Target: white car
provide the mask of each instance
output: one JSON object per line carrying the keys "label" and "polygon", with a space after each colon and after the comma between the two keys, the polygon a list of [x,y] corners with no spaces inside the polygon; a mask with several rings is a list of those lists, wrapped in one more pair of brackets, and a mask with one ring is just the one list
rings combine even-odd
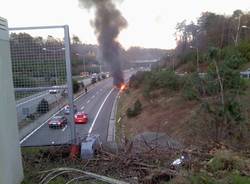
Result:
{"label": "white car", "polygon": [[[64,113],[65,115],[69,115],[70,113],[70,109],[69,105],[66,105],[64,108]],[[74,114],[77,113],[77,107],[78,106],[74,105]]]}
{"label": "white car", "polygon": [[[51,94],[56,94],[60,92],[59,89],[50,89],[49,92]],[[52,88],[56,88],[58,86],[52,86]]]}

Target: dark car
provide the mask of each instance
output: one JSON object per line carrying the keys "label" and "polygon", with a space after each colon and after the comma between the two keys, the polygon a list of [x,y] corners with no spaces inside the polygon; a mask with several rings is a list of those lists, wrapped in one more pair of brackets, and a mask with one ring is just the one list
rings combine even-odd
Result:
{"label": "dark car", "polygon": [[91,80],[92,85],[93,84],[97,82],[96,77],[92,77]]}
{"label": "dark car", "polygon": [[107,77],[105,73],[102,73],[101,76],[102,79],[106,79]]}
{"label": "dark car", "polygon": [[65,127],[65,126],[67,123],[67,119],[63,116],[55,116],[48,122],[49,128],[61,128]]}

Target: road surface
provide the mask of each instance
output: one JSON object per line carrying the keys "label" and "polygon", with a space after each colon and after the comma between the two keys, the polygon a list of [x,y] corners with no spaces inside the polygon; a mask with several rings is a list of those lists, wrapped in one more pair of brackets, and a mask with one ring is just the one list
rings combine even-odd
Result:
{"label": "road surface", "polygon": [[[63,97],[59,94],[61,93],[54,94],[50,94],[48,90],[45,90],[45,91],[38,93],[35,94],[25,98],[18,100],[16,104],[17,118],[18,122],[20,122],[27,117],[28,114],[31,114],[36,112],[38,104],[40,103],[42,99],[43,99],[47,100],[49,104],[51,104],[61,99]],[[91,83],[91,79],[90,78],[88,79],[81,80],[85,85],[89,85]]]}
{"label": "road surface", "polygon": [[[113,79],[109,78],[98,83],[86,94],[80,96],[75,100],[75,104],[77,107],[78,111],[83,111],[87,113],[89,117],[89,123],[82,125],[76,125],[76,130],[78,137],[83,137],[89,134],[99,134],[103,143],[105,144],[107,137],[110,116],[114,100],[117,95],[119,90],[113,87]],[[50,129],[48,126],[47,120],[41,127],[39,127],[34,131],[29,134],[24,138],[20,142],[22,146],[36,146],[51,145],[56,144],[54,145],[65,144],[70,143],[71,138],[70,129],[70,123],[62,129]],[[127,80],[133,72],[125,72],[125,79]],[[53,115],[63,115],[63,111],[61,110]]]}

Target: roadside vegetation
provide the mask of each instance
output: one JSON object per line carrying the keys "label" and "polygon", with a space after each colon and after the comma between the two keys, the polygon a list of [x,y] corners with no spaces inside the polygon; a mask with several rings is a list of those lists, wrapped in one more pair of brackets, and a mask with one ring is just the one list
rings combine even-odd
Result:
{"label": "roadside vegetation", "polygon": [[[250,25],[250,14],[237,10],[231,16],[217,15],[213,13],[207,12],[201,15],[198,19],[197,24],[192,22],[188,24],[184,21],[177,25],[177,36],[178,44],[174,54],[166,56],[161,62],[150,71],[140,71],[131,77],[129,83],[129,89],[122,94],[118,108],[118,117],[121,120],[117,124],[117,137],[122,138],[117,142],[123,142],[132,141],[140,134],[144,132],[155,132],[164,133],[180,142],[183,146],[182,150],[186,150],[192,156],[192,165],[188,168],[183,168],[178,172],[181,174],[168,183],[190,183],[194,184],[203,183],[217,183],[221,184],[228,183],[233,183],[246,184],[250,182],[249,154],[250,116],[250,79],[241,77],[240,72],[248,70],[250,66],[250,31],[242,28],[241,25]],[[130,111],[135,109],[135,103],[139,98],[141,110],[132,117]],[[176,65],[173,71],[172,63],[173,59]]]}
{"label": "roadside vegetation", "polygon": [[[250,33],[245,29],[241,28],[241,24],[250,26],[250,14],[237,10],[230,16],[219,15],[209,12],[205,12],[198,19],[197,23],[184,21],[177,25],[176,31],[177,48],[171,53],[163,58],[159,64],[150,71],[140,71],[131,77],[127,88],[120,97],[117,111],[116,138],[118,148],[115,154],[108,150],[103,150],[93,159],[87,161],[83,160],[69,160],[69,148],[57,147],[40,149],[25,148],[22,150],[25,170],[25,179],[23,184],[38,183],[48,174],[56,168],[72,167],[119,179],[131,183],[164,184],[168,183],[175,184],[250,184],[250,178],[250,102],[250,79],[242,78],[239,73],[250,68]],[[81,176],[62,171],[61,173],[55,172],[55,178],[49,183],[65,183],[74,177]],[[173,167],[173,161],[182,156],[187,156],[179,167]],[[158,134],[162,133],[166,135],[162,140],[160,136],[153,136],[152,132]],[[79,86],[74,82],[73,87],[75,92],[79,90]],[[150,142],[146,139],[149,134]],[[160,144],[154,140],[161,140]],[[90,183],[88,180],[81,183]]]}

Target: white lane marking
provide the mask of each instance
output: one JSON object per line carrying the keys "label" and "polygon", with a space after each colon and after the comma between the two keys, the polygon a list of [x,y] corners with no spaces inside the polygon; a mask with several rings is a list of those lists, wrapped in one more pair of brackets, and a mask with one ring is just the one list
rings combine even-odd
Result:
{"label": "white lane marking", "polygon": [[23,102],[17,104],[16,107],[20,107],[19,106],[34,100],[40,98],[41,97],[49,94],[49,92],[44,93],[46,94],[42,94],[40,95],[35,97]]}
{"label": "white lane marking", "polygon": [[87,103],[90,103],[90,100],[88,100]]}
{"label": "white lane marking", "polygon": [[35,129],[21,140],[20,143],[21,144],[25,141],[37,131],[43,126],[50,120],[55,116],[61,112],[64,108],[63,106],[60,110],[59,110],[52,116],[43,123],[38,127]]}
{"label": "white lane marking", "polygon": [[83,106],[79,109],[83,110],[85,107],[86,106]]}
{"label": "white lane marking", "polygon": [[[84,92],[76,98],[73,100],[76,101],[84,95],[87,93]],[[94,87],[90,89],[87,91],[89,92],[91,91],[96,88]]]}
{"label": "white lane marking", "polygon": [[67,127],[67,125],[65,125],[66,126],[62,129],[63,133]]}
{"label": "white lane marking", "polygon": [[[43,126],[51,119],[63,110],[65,106],[64,106],[59,110],[52,116],[45,121],[45,122],[35,129],[21,140],[20,143],[21,144],[25,141],[37,131]],[[84,93],[82,94],[73,100],[76,101],[84,95],[86,94]],[[90,91],[96,88],[97,87],[94,87],[89,90]],[[101,90],[102,92],[102,89]]]}
{"label": "white lane marking", "polygon": [[94,95],[90,98],[93,99],[95,98],[95,95]]}
{"label": "white lane marking", "polygon": [[99,115],[105,103],[112,92],[113,92],[114,88],[112,88],[104,100],[99,109],[96,115],[90,128],[88,132],[88,135],[90,135],[96,122],[97,118]]}

